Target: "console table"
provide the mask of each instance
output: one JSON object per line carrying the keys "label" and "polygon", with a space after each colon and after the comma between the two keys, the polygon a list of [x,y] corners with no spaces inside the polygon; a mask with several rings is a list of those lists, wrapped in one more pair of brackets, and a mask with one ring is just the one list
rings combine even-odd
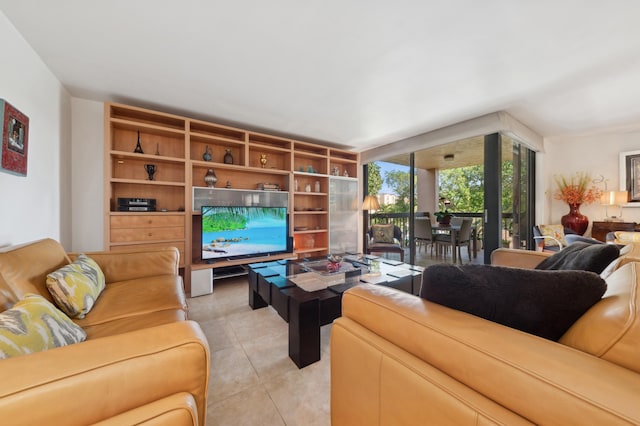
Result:
{"label": "console table", "polygon": [[635,223],[631,222],[625,222],[603,221],[599,222],[595,220],[592,225],[592,237],[600,241],[605,242],[607,233],[615,231],[640,231],[640,224]]}
{"label": "console table", "polygon": [[346,257],[343,261],[348,268],[338,281],[329,276],[330,284],[325,288],[314,291],[305,291],[294,283],[303,275],[318,273],[305,266],[319,261],[321,259],[309,259],[305,261],[283,260],[250,264],[248,273],[249,291],[249,305],[253,310],[271,305],[284,320],[289,323],[289,356],[300,369],[320,359],[320,327],[330,323],[341,315],[341,300],[343,292],[361,283],[372,283],[392,287],[409,293],[418,294],[420,287],[424,268],[369,255],[362,256]]}

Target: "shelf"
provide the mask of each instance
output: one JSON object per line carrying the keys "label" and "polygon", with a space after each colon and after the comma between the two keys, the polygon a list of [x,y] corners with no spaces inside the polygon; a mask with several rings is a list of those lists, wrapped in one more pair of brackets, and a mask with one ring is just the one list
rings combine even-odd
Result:
{"label": "shelf", "polygon": [[298,191],[294,192],[295,197],[296,196],[325,196],[329,194],[325,192],[311,192],[301,191]]}
{"label": "shelf", "polygon": [[136,122],[120,119],[111,119],[111,123],[113,128],[117,129],[132,130],[137,132],[138,130],[143,131],[148,134],[167,135],[184,135],[185,133],[184,129],[174,128],[170,128],[164,127],[160,125],[148,124]]}
{"label": "shelf", "polygon": [[327,251],[328,249],[328,247],[314,247],[312,248],[295,249],[294,252],[294,253],[298,254],[299,253],[309,253],[323,251]]}
{"label": "shelf", "polygon": [[184,215],[187,213],[184,211],[175,210],[177,211],[168,211],[164,212],[160,211],[150,212],[142,212],[134,211],[130,212],[120,211],[111,211],[110,214],[111,216],[115,216],[138,215],[152,216],[175,215]]}
{"label": "shelf", "polygon": [[217,125],[195,120],[191,120],[189,123],[189,128],[192,140],[194,136],[197,137],[209,138],[229,142],[237,142],[244,143],[246,138],[246,133],[241,130],[225,126]]}
{"label": "shelf", "polygon": [[161,181],[155,180],[152,181],[148,180],[124,179],[114,178],[109,182],[113,183],[132,184],[140,185],[163,186],[184,187],[186,183],[182,182]]}
{"label": "shelf", "polygon": [[147,160],[155,162],[168,163],[183,164],[187,161],[183,158],[153,155],[151,154],[142,154],[131,152],[126,152],[122,151],[112,150],[109,154],[115,159],[122,159],[143,160]]}
{"label": "shelf", "polygon": [[325,233],[329,231],[326,229],[309,229],[311,230],[298,231],[294,230],[294,234],[306,234]]}
{"label": "shelf", "polygon": [[133,123],[137,126],[148,126],[145,128],[170,128],[176,130],[180,130],[184,133],[186,120],[183,118],[169,114],[147,110],[140,108],[116,104],[109,104],[109,114],[111,122]]}

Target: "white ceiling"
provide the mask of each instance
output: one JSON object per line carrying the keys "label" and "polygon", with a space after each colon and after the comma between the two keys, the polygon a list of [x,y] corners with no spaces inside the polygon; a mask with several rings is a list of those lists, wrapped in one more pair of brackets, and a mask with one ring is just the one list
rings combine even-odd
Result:
{"label": "white ceiling", "polygon": [[[446,1],[424,0],[305,0],[232,0],[124,0],[94,1],[72,0],[0,0],[0,8],[74,97],[118,101],[313,140],[331,142],[361,150],[425,132],[502,109],[543,136],[554,136],[640,122],[640,2],[633,0],[458,0]],[[3,66],[19,66],[6,58]]]}

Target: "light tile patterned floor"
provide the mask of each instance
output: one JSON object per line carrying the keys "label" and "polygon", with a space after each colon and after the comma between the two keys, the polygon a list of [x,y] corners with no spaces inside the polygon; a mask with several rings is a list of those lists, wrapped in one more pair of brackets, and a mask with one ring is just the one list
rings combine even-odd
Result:
{"label": "light tile patterned floor", "polygon": [[[306,425],[330,425],[330,382],[329,341],[331,324],[321,328],[321,361],[299,370],[288,356],[288,326],[271,307],[253,310],[248,305],[248,286],[246,276],[216,281],[213,294],[188,299],[190,309],[189,317],[200,323],[209,341],[211,352],[211,366],[207,422],[207,426],[222,425],[265,425]],[[421,251],[416,263],[425,266],[437,263],[451,262],[451,257],[430,257],[427,251]],[[465,252],[462,263],[482,263],[482,251],[470,262]]]}
{"label": "light tile patterned floor", "polygon": [[329,340],[331,325],[321,327],[321,361],[299,370],[288,356],[288,324],[270,307],[253,310],[248,305],[248,289],[246,276],[216,281],[213,294],[188,299],[190,318],[200,323],[208,339],[211,350],[211,365],[207,421],[207,425],[265,425],[330,425],[330,383]]}

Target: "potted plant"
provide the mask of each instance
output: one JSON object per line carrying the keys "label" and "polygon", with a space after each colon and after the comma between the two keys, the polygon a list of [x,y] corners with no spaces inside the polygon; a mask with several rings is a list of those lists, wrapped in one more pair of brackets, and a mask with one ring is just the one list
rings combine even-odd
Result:
{"label": "potted plant", "polygon": [[594,202],[601,197],[602,191],[594,185],[593,186],[589,174],[578,172],[568,180],[563,176],[555,176],[557,187],[553,197],[568,204],[570,210],[568,214],[562,216],[561,222],[564,227],[569,228],[580,235],[584,234],[588,226],[589,221],[587,217],[579,212],[580,204],[589,204]]}
{"label": "potted plant", "polygon": [[438,223],[442,225],[449,225],[452,215],[448,212],[448,208],[451,204],[449,200],[444,197],[439,198],[439,203],[441,207],[441,210],[434,213],[434,217],[435,216]]}

